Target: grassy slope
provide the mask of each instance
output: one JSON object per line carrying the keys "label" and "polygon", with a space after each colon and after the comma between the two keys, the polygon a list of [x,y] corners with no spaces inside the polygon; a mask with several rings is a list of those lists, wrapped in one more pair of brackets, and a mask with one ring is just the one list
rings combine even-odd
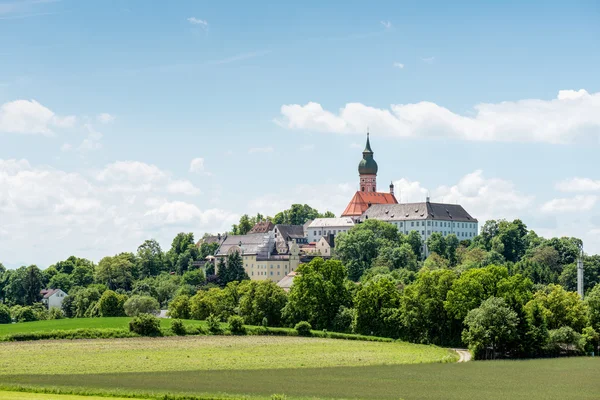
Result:
{"label": "grassy slope", "polygon": [[[9,334],[39,332],[47,332],[55,330],[95,329],[128,329],[128,324],[132,317],[107,317],[105,318],[91,318],[69,319],[40,321],[12,324],[0,324],[0,337]],[[171,319],[161,319],[161,325],[165,328],[170,327]],[[202,321],[194,321],[190,320],[184,322],[188,325],[201,325],[206,324]]]}
{"label": "grassy slope", "polygon": [[[597,373],[600,369],[600,360],[589,358],[559,359],[519,361],[475,362],[458,364],[433,364],[289,369],[163,372],[144,373],[97,374],[85,375],[85,388],[110,389],[118,388],[125,391],[143,392],[200,393],[217,393],[242,394],[265,397],[275,393],[284,393],[290,398],[356,398],[422,400],[437,399],[488,399],[492,400],[511,399],[541,400],[546,399],[598,399],[600,388]],[[81,375],[27,375],[22,376],[0,377],[0,383],[13,384],[78,387],[82,385]]]}
{"label": "grassy slope", "polygon": [[[0,375],[15,374],[82,374],[106,372],[130,372],[244,369],[259,369],[346,366],[418,363],[424,362],[456,361],[456,354],[443,348],[398,342],[388,343],[293,337],[239,336],[193,336],[185,337],[115,339],[63,341],[42,341],[10,343],[0,343]],[[53,360],[49,364],[40,360]]]}
{"label": "grassy slope", "polygon": [[21,392],[4,391],[0,391],[0,400],[126,400],[126,398],[121,398],[113,397],[109,399],[105,397],[91,396],[80,396],[76,395],[56,394],[33,393]]}

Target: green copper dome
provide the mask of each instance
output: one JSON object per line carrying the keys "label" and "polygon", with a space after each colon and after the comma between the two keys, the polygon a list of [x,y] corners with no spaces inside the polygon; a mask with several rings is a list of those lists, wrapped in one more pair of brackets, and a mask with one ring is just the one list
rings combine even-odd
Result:
{"label": "green copper dome", "polygon": [[365,149],[363,152],[363,158],[360,162],[358,167],[358,171],[360,175],[376,175],[378,171],[378,166],[373,157],[373,152],[370,145],[369,134],[367,134],[367,140]]}

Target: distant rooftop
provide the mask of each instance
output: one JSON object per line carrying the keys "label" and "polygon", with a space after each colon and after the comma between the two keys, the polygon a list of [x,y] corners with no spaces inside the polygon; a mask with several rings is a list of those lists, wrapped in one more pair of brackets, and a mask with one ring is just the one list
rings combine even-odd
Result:
{"label": "distant rooftop", "polygon": [[478,222],[477,219],[472,217],[462,206],[455,204],[451,204],[423,202],[417,203],[383,204],[374,204],[363,213],[362,218],[369,218],[386,221],[417,220],[425,219],[464,222]]}

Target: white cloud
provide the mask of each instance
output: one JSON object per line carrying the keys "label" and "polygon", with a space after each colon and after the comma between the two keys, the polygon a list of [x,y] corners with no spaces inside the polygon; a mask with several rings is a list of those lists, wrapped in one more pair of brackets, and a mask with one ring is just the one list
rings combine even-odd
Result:
{"label": "white cloud", "polygon": [[258,153],[270,153],[274,152],[274,148],[270,146],[266,147],[257,147],[251,148],[247,151],[251,154]]}
{"label": "white cloud", "polygon": [[62,117],[57,115],[51,110],[34,100],[17,100],[5,103],[0,106],[0,133],[4,132],[9,133],[34,134],[53,135],[53,128],[68,128],[73,127],[76,121],[76,117],[72,116],[68,116]]}
{"label": "white cloud", "polygon": [[[134,161],[116,163],[109,165],[98,174],[70,173],[45,166],[33,166],[26,160],[0,160],[0,208],[1,230],[0,253],[4,264],[37,263],[41,268],[74,254],[97,261],[102,257],[124,251],[134,251],[145,239],[156,238],[166,250],[173,237],[182,230],[199,234],[205,232],[223,232],[239,219],[239,215],[221,209],[202,209],[195,205],[181,201],[178,196],[194,191],[193,187],[171,177],[154,166]],[[114,185],[131,186],[137,181],[148,186],[150,191],[145,193],[110,190]]]}
{"label": "white cloud", "polygon": [[426,63],[431,64],[435,61],[435,57],[431,56],[432,57],[423,57],[422,60],[423,61]]}
{"label": "white cloud", "polygon": [[564,180],[557,183],[556,186],[557,190],[564,192],[581,192],[600,191],[600,180],[595,180],[588,178],[582,178],[577,177],[565,180]]}
{"label": "white cloud", "polygon": [[99,122],[103,124],[108,124],[114,122],[114,121],[116,118],[116,117],[108,113],[100,113],[96,118],[98,121]]}
{"label": "white cloud", "polygon": [[404,64],[399,62],[394,62],[393,65],[395,68],[402,69],[404,68]]}
{"label": "white cloud", "polygon": [[101,149],[102,147],[101,139],[103,138],[103,134],[97,131],[89,123],[84,125],[84,127],[88,133],[79,146],[74,146],[69,143],[64,143],[61,147],[61,151],[65,152],[74,151],[78,152],[81,154]]}
{"label": "white cloud", "polygon": [[389,21],[380,21],[381,25],[383,25],[386,30],[388,30],[392,28],[392,23]]}
{"label": "white cloud", "polygon": [[494,104],[481,103],[475,106],[473,115],[460,115],[431,102],[391,105],[389,109],[381,109],[364,105],[360,103],[347,103],[337,114],[323,109],[319,103],[310,102],[305,105],[293,104],[281,106],[281,118],[275,122],[288,129],[306,130],[331,133],[354,134],[364,134],[365,126],[370,126],[372,132],[389,137],[447,137],[457,139],[480,141],[568,143],[588,140],[597,143],[600,139],[600,93],[589,94],[585,91],[560,91],[556,99],[550,100],[529,99],[512,102],[508,101]]}
{"label": "white cloud", "polygon": [[543,204],[540,211],[547,213],[576,213],[591,210],[595,205],[598,199],[598,196],[588,195],[578,195],[572,198],[561,198],[553,199]]}
{"label": "white cloud", "polygon": [[208,22],[205,20],[200,19],[193,17],[189,17],[191,18],[187,18],[187,21],[194,25],[197,25],[201,26],[204,30],[208,29]]}
{"label": "white cloud", "polygon": [[189,172],[198,174],[203,175],[211,175],[211,173],[205,170],[205,162],[204,158],[199,157],[191,160],[189,170]]}
{"label": "white cloud", "polygon": [[170,193],[175,194],[196,195],[202,192],[188,180],[175,180],[167,185],[167,191]]}
{"label": "white cloud", "polygon": [[313,144],[307,144],[300,147],[299,146],[299,151],[304,151],[302,152],[314,150],[315,149],[315,145]]}

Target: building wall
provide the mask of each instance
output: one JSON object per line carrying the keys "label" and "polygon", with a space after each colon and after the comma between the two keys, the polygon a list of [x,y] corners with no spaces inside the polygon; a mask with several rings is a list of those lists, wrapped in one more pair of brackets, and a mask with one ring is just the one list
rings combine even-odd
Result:
{"label": "building wall", "polygon": [[337,226],[317,227],[313,227],[307,228],[307,234],[308,242],[310,243],[314,242],[318,242],[322,237],[328,234],[333,234],[334,236],[341,232],[347,232],[352,228],[346,225],[344,226]]}
{"label": "building wall", "polygon": [[58,308],[62,308],[62,304],[66,295],[63,291],[59,291],[47,299],[47,303],[48,309],[54,307]]}
{"label": "building wall", "polygon": [[243,255],[242,258],[245,272],[247,273],[251,280],[261,281],[266,280],[270,280],[274,282],[278,282],[290,272],[296,270],[299,265],[299,255],[290,255],[288,259],[280,260],[276,259],[264,260],[257,260],[256,254],[252,254],[250,255]]}

